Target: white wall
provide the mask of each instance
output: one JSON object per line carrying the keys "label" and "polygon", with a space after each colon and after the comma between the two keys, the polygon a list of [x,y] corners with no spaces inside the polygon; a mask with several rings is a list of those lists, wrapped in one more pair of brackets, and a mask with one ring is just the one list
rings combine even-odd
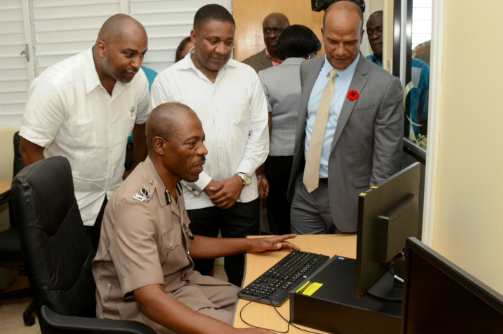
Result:
{"label": "white wall", "polygon": [[501,79],[503,75],[503,65],[501,58],[500,33],[495,27],[503,10],[503,0],[485,0],[483,7],[470,0],[445,0],[443,59],[440,106],[440,122],[438,146],[438,170],[434,177],[436,198],[434,227],[432,245],[434,249],[499,292],[503,294],[503,206],[499,191],[503,188],[503,147],[500,136],[503,122],[503,99]]}

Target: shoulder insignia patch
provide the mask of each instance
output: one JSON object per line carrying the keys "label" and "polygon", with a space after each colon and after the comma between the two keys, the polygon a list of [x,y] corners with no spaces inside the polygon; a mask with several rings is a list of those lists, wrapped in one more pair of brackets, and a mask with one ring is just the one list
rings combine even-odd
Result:
{"label": "shoulder insignia patch", "polygon": [[146,198],[145,197],[138,194],[136,194],[133,196],[133,200],[134,199],[141,202],[144,202],[148,199]]}

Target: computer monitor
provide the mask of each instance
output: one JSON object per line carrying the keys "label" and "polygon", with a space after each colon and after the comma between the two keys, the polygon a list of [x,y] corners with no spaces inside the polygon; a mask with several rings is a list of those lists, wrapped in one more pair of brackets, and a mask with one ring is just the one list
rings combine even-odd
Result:
{"label": "computer monitor", "polygon": [[503,296],[481,282],[415,238],[409,238],[406,245],[406,269],[401,328],[403,334],[435,334],[439,333],[474,334],[479,333],[484,334],[503,333]]}
{"label": "computer monitor", "polygon": [[[419,198],[421,167],[420,163],[414,163],[391,177],[381,184],[359,195],[357,242],[356,277],[356,287],[355,296],[360,299],[367,293],[377,298],[389,301],[402,301],[403,285],[399,280],[404,274],[405,265],[402,251],[405,247],[407,237],[418,237],[419,215]],[[395,273],[391,274],[393,265],[397,271],[401,262],[402,273],[397,273],[398,279],[394,279]]]}

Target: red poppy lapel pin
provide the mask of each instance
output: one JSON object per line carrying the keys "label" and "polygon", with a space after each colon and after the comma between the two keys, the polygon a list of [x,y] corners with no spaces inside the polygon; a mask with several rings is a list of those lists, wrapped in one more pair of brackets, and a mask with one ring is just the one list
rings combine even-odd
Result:
{"label": "red poppy lapel pin", "polygon": [[356,90],[352,90],[348,92],[348,96],[349,100],[354,101],[358,99],[359,98],[359,94]]}

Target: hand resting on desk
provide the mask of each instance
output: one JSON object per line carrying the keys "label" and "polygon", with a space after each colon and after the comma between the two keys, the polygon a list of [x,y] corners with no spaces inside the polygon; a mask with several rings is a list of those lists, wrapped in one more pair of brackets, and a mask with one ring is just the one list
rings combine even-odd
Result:
{"label": "hand resting on desk", "polygon": [[214,238],[196,235],[191,244],[191,257],[197,259],[204,259],[215,258],[243,253],[258,253],[283,249],[300,250],[298,246],[292,244],[285,240],[297,237],[294,233],[286,235],[272,237],[251,239],[239,238]]}
{"label": "hand resting on desk", "polygon": [[297,234],[289,234],[274,237],[251,239],[249,239],[251,248],[246,252],[251,253],[258,253],[275,250],[286,249],[296,250],[300,251],[299,247],[285,240],[295,238]]}

